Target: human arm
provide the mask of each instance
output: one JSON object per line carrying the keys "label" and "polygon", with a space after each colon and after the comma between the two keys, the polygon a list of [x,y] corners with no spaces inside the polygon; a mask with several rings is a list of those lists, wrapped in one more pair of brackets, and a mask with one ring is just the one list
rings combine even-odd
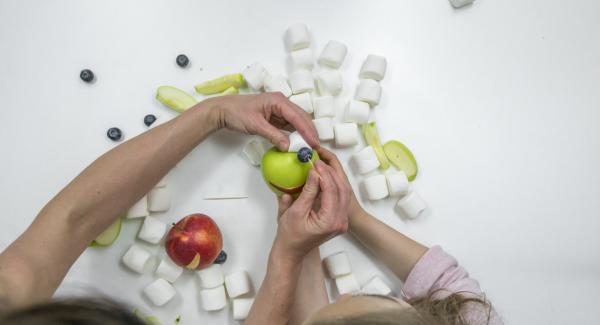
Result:
{"label": "human arm", "polygon": [[294,304],[292,308],[290,320],[287,324],[294,325],[303,324],[308,317],[330,303],[325,285],[325,276],[323,270],[319,248],[316,247],[304,258],[295,296],[294,299]]}
{"label": "human arm", "polygon": [[[103,155],[89,166],[43,208],[28,229],[0,254],[0,301],[9,306],[20,306],[49,299],[73,263],[93,239],[154,186],[171,168],[209,135],[220,128],[228,128],[238,131],[263,135],[284,150],[287,145],[285,135],[275,127],[289,123],[299,130],[314,145],[318,145],[316,132],[306,113],[279,94],[264,94],[260,95],[220,97],[203,101],[171,121],[146,132],[120,145]],[[276,125],[270,124],[273,119],[277,119]]]}

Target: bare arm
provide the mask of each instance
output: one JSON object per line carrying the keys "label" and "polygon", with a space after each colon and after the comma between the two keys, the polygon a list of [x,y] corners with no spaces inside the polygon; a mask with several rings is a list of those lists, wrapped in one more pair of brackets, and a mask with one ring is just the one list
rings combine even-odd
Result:
{"label": "bare arm", "polygon": [[323,271],[319,249],[318,247],[310,252],[303,260],[301,272],[298,280],[298,284],[294,300],[294,304],[291,311],[290,325],[301,325],[308,317],[327,305],[329,301],[325,285],[325,277]]}
{"label": "bare arm", "polygon": [[12,307],[45,300],[51,296],[73,263],[94,238],[147,192],[180,160],[205,138],[220,127],[226,127],[239,131],[263,135],[284,150],[288,144],[286,136],[268,122],[276,116],[280,122],[289,122],[318,147],[314,127],[304,112],[279,94],[264,94],[260,95],[220,97],[204,101],[167,123],[149,131],[122,144],[100,157],[88,167],[43,208],[29,228],[0,255],[0,300]]}

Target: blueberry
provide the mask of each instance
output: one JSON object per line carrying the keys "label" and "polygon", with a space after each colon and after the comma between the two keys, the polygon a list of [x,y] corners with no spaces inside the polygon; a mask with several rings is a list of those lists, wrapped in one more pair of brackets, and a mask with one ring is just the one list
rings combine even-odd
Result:
{"label": "blueberry", "polygon": [[225,251],[221,251],[220,253],[214,262],[214,264],[224,264],[226,262],[227,258],[227,253]]}
{"label": "blueberry", "polygon": [[122,132],[119,128],[115,127],[111,127],[113,128],[108,129],[107,134],[108,138],[114,141],[118,141],[122,139]]}
{"label": "blueberry", "polygon": [[152,114],[149,114],[144,117],[144,124],[149,127],[157,120],[156,116]]}
{"label": "blueberry", "polygon": [[186,55],[182,54],[181,54],[177,56],[176,61],[177,65],[183,68],[187,66],[189,63],[189,59]]}
{"label": "blueberry", "polygon": [[297,156],[298,160],[304,163],[306,163],[310,161],[312,159],[313,155],[312,151],[310,148],[304,147],[298,151]]}
{"label": "blueberry", "polygon": [[94,79],[94,74],[91,70],[87,69],[85,69],[80,72],[80,77],[83,81],[88,82],[88,83],[93,81]]}

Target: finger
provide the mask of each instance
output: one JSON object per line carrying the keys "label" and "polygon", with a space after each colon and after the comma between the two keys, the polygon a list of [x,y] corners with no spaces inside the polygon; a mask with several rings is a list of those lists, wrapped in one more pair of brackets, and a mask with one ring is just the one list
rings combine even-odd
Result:
{"label": "finger", "polygon": [[277,214],[278,218],[286,211],[288,210],[291,205],[293,201],[291,196],[287,194],[285,194],[278,198],[278,212]]}
{"label": "finger", "polygon": [[303,110],[295,104],[286,99],[282,99],[274,111],[275,114],[283,118],[297,130],[303,137],[311,147],[316,148],[320,147],[317,131],[309,115]]}
{"label": "finger", "polygon": [[332,218],[337,210],[339,206],[339,194],[338,189],[333,176],[333,170],[329,167],[322,161],[315,161],[315,167],[320,176],[319,183],[321,191],[321,206],[319,211],[319,215],[328,218]]}
{"label": "finger", "polygon": [[343,180],[347,180],[347,176],[341,163],[335,154],[328,150],[322,147],[317,150],[320,159],[327,163],[330,166],[335,170],[336,174],[343,178],[341,179]]}
{"label": "finger", "polygon": [[287,152],[289,146],[289,142],[288,135],[279,129],[269,123],[265,120],[260,120],[256,133],[262,136],[267,139],[275,146],[280,150],[284,152]]}
{"label": "finger", "polygon": [[320,176],[315,169],[310,169],[307,180],[300,195],[293,205],[294,208],[299,209],[303,213],[310,211],[312,208],[316,199],[320,192],[319,187],[319,182]]}

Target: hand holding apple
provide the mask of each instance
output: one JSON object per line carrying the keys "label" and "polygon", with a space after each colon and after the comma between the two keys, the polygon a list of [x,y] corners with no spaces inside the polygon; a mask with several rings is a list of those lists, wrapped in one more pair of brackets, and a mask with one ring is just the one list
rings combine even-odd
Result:
{"label": "hand holding apple", "polygon": [[192,214],[182,219],[173,225],[167,236],[166,243],[166,251],[170,258],[178,265],[188,269],[197,270],[204,268],[212,264],[221,252],[223,244],[221,232],[215,222],[209,217],[203,214]]}
{"label": "hand holding apple", "polygon": [[275,148],[271,148],[264,154],[261,165],[261,170],[265,181],[272,191],[279,196],[284,194],[299,195],[307,179],[309,172],[313,167],[314,163],[319,159],[318,153],[313,149],[311,161],[307,162],[303,162],[298,159],[298,153],[294,152],[282,152]]}

